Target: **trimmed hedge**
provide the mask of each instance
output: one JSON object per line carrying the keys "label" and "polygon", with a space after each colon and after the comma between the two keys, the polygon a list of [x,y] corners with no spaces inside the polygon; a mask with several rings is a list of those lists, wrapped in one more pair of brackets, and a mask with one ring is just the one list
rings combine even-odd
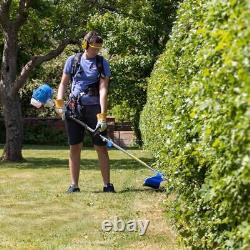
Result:
{"label": "trimmed hedge", "polygon": [[234,0],[224,1],[186,0],[181,4],[171,37],[164,52],[156,63],[148,84],[148,94],[147,103],[141,115],[141,128],[145,145],[149,149],[154,153],[158,165],[170,179],[168,184],[174,186],[176,194],[175,200],[168,207],[177,227],[185,242],[194,249],[250,249],[250,243],[250,42],[250,3],[246,0]]}

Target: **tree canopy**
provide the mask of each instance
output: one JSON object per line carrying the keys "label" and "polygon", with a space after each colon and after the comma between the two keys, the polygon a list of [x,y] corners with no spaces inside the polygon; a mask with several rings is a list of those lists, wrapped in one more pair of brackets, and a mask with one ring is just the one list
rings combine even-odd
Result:
{"label": "tree canopy", "polygon": [[[133,123],[139,139],[140,135],[138,128],[139,116],[146,99],[146,93],[147,87],[146,78],[149,76],[155,62],[164,48],[170,32],[175,16],[178,1],[171,1],[167,0],[161,1],[152,1],[99,1],[99,11],[91,12],[88,17],[87,26],[81,30],[96,30],[100,32],[104,39],[104,49],[103,54],[110,61],[112,73],[112,79],[110,84],[109,99],[109,114],[115,115],[117,120],[129,119]],[[60,57],[41,67],[33,79],[37,79],[35,84],[45,81],[51,82],[56,89],[63,65],[67,56],[81,49],[78,45],[67,49],[65,53]],[[29,109],[27,96],[30,96],[34,83],[30,82],[23,94],[23,99],[27,98],[24,104],[24,109],[29,113],[34,114],[36,111]],[[44,113],[38,115],[52,115],[49,110]]]}

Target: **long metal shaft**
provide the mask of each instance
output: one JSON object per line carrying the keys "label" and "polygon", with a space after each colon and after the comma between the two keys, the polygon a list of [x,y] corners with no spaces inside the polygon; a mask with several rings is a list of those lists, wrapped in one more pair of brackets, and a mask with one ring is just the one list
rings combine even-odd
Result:
{"label": "long metal shaft", "polygon": [[[144,166],[148,168],[152,171],[156,173],[158,172],[158,171],[154,169],[144,162],[135,156],[128,152],[118,145],[111,140],[100,134],[99,135],[103,141],[111,143],[114,147],[126,154],[132,158],[137,161]],[[69,118],[71,119],[84,127],[89,131],[92,133],[95,133],[96,131],[88,126],[88,125],[78,119],[77,119],[72,116]]]}

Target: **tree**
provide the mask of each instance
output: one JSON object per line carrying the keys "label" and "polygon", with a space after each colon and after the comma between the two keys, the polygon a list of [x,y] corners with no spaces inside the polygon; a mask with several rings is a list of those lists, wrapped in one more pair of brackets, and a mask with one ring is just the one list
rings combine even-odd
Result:
{"label": "tree", "polygon": [[[61,1],[25,0],[14,1],[10,0],[2,0],[0,3],[0,28],[2,32],[3,43],[0,82],[0,100],[3,111],[4,120],[6,131],[6,141],[1,159],[3,160],[18,161],[22,160],[22,142],[23,132],[21,107],[19,97],[19,91],[25,84],[28,78],[35,68],[44,62],[52,59],[59,55],[69,43],[77,42],[77,38],[82,37],[82,31],[86,23],[89,13],[94,10],[96,1],[86,1],[74,0],[69,2],[62,0]],[[28,58],[27,55],[34,52],[37,54]],[[29,45],[29,40],[33,41],[28,48],[25,40]]]}
{"label": "tree", "polygon": [[139,128],[139,124],[140,114],[146,102],[147,81],[146,80],[150,75],[154,64],[158,56],[163,50],[168,39],[175,17],[179,0],[143,0],[139,1],[125,0],[111,0],[107,3],[106,1],[99,1],[105,6],[107,11],[100,16],[92,16],[88,23],[89,29],[99,29],[105,38],[105,47],[110,56],[110,60],[112,71],[112,81],[110,85],[110,90],[109,101],[111,108],[111,113],[113,107],[116,114],[119,107],[123,109],[118,113],[122,114],[126,110],[131,110],[131,121],[137,138],[137,142],[141,145],[141,136]]}
{"label": "tree", "polygon": [[[0,47],[3,55],[1,64],[0,91],[0,103],[2,107],[6,132],[6,142],[2,158],[6,160],[17,161],[22,159],[22,115],[20,103],[20,93],[27,84],[27,79],[38,72],[39,65],[56,57],[60,54],[69,43],[78,42],[82,36],[84,30],[95,29],[101,32],[105,39],[105,45],[111,58],[110,62],[113,69],[113,79],[110,90],[110,101],[111,107],[120,104],[117,100],[130,105],[132,109],[134,127],[138,128],[139,116],[146,99],[146,79],[150,74],[153,64],[164,47],[173,22],[178,1],[174,0],[127,1],[123,0],[114,1],[92,0],[74,0],[70,1],[62,0],[25,0],[0,0]],[[40,73],[44,72],[43,68]],[[33,88],[29,85],[29,89]]]}

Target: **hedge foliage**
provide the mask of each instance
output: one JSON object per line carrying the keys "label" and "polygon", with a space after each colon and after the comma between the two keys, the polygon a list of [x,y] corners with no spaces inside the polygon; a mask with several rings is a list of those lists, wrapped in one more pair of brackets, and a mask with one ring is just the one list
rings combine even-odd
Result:
{"label": "hedge foliage", "polygon": [[169,185],[175,186],[176,198],[168,207],[185,242],[194,249],[250,249],[250,243],[250,73],[250,3],[246,0],[230,0],[226,1],[218,0],[186,0],[180,6],[177,20],[173,28],[171,38],[167,44],[166,49],[157,62],[149,80],[147,103],[141,115],[141,128],[145,145],[154,153],[159,167],[169,178]]}
{"label": "hedge foliage", "polygon": [[[24,122],[23,133],[23,144],[42,145],[68,145],[68,141],[67,137],[66,132],[53,126],[53,124],[49,124],[48,122],[44,122],[38,121],[38,122],[31,125],[29,124],[25,124]],[[5,128],[4,124],[3,119],[0,118],[0,144],[4,144],[6,140]],[[85,147],[91,147],[93,146],[92,141],[90,134],[86,130],[83,143]]]}

